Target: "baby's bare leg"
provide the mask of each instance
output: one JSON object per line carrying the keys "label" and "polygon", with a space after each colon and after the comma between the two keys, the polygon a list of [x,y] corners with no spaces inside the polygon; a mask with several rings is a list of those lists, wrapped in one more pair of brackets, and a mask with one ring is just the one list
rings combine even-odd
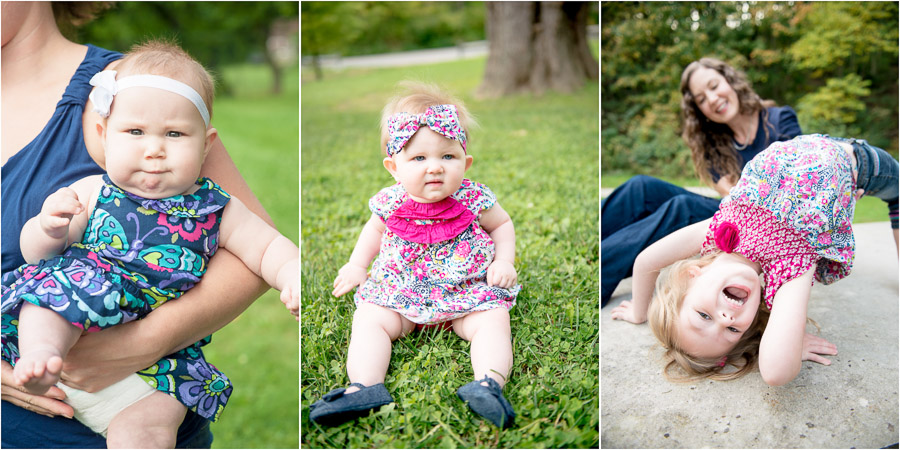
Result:
{"label": "baby's bare leg", "polygon": [[[377,305],[366,303],[360,303],[355,312],[353,319],[351,339],[348,351],[347,370],[351,383],[358,383],[367,386],[383,383],[390,362],[392,341],[412,331],[415,324],[396,312]],[[358,387],[352,386],[345,391],[349,394],[357,391]]]}
{"label": "baby's bare leg", "polygon": [[69,350],[77,341],[82,331],[70,323],[62,316],[51,310],[40,307],[27,302],[23,302],[19,318],[19,348],[21,356],[14,368],[15,381],[32,394],[42,394],[59,381],[62,368],[62,362]]}
{"label": "baby's bare leg", "polygon": [[147,397],[129,406],[115,416],[110,423],[107,434],[107,448],[174,448],[176,443],[177,431],[184,418],[187,408],[173,397],[161,392],[155,392]]}
{"label": "baby's bare leg", "polygon": [[496,308],[490,310],[473,313],[453,320],[453,329],[463,339],[471,342],[471,359],[475,379],[480,380],[487,376],[495,380],[502,388],[505,384],[513,361],[509,312],[503,308]]}

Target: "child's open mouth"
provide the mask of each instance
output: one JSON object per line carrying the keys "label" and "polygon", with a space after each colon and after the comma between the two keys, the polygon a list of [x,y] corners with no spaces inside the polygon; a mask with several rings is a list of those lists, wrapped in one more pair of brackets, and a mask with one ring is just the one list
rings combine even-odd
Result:
{"label": "child's open mouth", "polygon": [[749,291],[742,287],[738,286],[728,286],[723,290],[723,294],[724,294],[728,302],[733,305],[739,307],[743,306],[749,296]]}

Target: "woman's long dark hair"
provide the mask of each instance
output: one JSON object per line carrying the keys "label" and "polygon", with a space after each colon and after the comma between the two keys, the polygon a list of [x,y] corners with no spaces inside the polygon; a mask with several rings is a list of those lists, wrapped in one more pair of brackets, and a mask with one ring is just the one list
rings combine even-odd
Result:
{"label": "woman's long dark hair", "polygon": [[[680,88],[682,96],[681,102],[682,118],[682,137],[691,150],[692,157],[698,177],[707,184],[713,184],[709,169],[713,169],[722,177],[736,182],[741,172],[738,156],[733,144],[733,132],[727,125],[710,121],[699,109],[689,89],[689,81],[694,72],[702,66],[720,73],[736,93],[740,104],[738,114],[756,114],[768,107],[776,105],[773,101],[761,99],[752,88],[744,73],[740,72],[721,60],[706,57],[687,65],[682,74]],[[767,117],[765,112],[762,125],[768,138]]]}

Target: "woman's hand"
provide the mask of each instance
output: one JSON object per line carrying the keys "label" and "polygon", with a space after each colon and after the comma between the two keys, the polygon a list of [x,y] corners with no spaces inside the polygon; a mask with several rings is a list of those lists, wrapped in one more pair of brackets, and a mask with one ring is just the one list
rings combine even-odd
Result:
{"label": "woman's hand", "polygon": [[507,261],[499,260],[495,260],[488,266],[486,277],[486,281],[489,286],[498,286],[502,288],[507,289],[515,285],[517,280],[517,273],[513,265]]}
{"label": "woman's hand", "polygon": [[837,349],[835,345],[820,337],[806,332],[803,339],[801,358],[804,361],[811,361],[826,365],[830,365],[832,361],[819,355],[837,355]]}
{"label": "woman's hand", "polygon": [[44,395],[34,395],[26,392],[20,387],[10,384],[14,378],[12,366],[5,361],[0,361],[0,394],[2,394],[2,400],[35,413],[50,417],[59,416],[63,416],[69,418],[73,417],[74,411],[72,407],[62,401],[66,397],[64,392],[55,386],[51,387]]}
{"label": "woman's hand", "polygon": [[642,316],[638,314],[636,309],[631,301],[625,300],[620,305],[615,307],[611,312],[611,316],[613,320],[624,320],[635,324],[639,324],[643,323],[647,320],[646,316],[646,312]]}
{"label": "woman's hand", "polygon": [[97,392],[125,378],[131,374],[150,366],[166,354],[151,353],[153,346],[134,346],[130,337],[138,332],[139,320],[108,328],[101,331],[83,334],[64,359],[61,380],[67,386],[89,392]]}
{"label": "woman's hand", "polygon": [[368,276],[366,268],[364,268],[348,262],[339,271],[339,273],[333,283],[334,289],[332,293],[333,296],[338,297],[345,294],[357,286],[361,286],[366,280]]}

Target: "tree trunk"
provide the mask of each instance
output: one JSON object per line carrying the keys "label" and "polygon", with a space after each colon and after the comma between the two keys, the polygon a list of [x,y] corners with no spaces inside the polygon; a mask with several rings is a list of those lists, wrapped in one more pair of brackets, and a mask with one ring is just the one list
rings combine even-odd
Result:
{"label": "tree trunk", "polygon": [[483,82],[478,91],[478,96],[488,98],[523,92],[542,93],[549,89],[564,92],[572,92],[582,87],[586,79],[598,79],[599,67],[588,46],[586,28],[589,4],[584,2],[486,2],[486,28],[489,41],[489,53]]}

